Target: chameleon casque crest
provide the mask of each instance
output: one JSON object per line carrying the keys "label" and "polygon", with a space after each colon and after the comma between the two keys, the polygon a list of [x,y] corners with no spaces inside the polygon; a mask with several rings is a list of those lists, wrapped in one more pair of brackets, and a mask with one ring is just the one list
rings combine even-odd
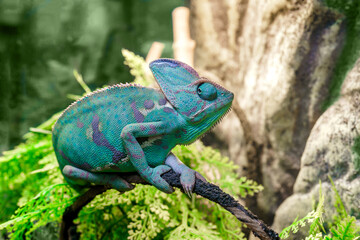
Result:
{"label": "chameleon casque crest", "polygon": [[77,189],[88,187],[92,184],[101,185],[109,185],[113,188],[122,191],[132,190],[134,186],[122,179],[119,173],[130,172],[137,172],[140,176],[160,190],[169,193],[173,192],[172,188],[160,175],[172,169],[179,174],[182,186],[187,194],[191,194],[196,178],[206,181],[200,174],[183,164],[170,150],[178,144],[188,144],[193,142],[207,131],[223,117],[229,110],[234,97],[233,93],[205,78],[201,78],[193,68],[181,62],[170,59],[159,59],[150,63],[150,68],[161,90],[130,84],[120,84],[101,89],[83,97],[69,106],[60,117],[53,128],[53,145],[60,168],[67,182]]}

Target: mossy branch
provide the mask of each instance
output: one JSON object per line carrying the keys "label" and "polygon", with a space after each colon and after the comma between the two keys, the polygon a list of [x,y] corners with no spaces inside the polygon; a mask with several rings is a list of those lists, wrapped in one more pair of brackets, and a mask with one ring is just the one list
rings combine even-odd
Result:
{"label": "mossy branch", "polygon": [[[223,191],[216,185],[196,179],[196,181],[193,192],[218,204],[231,213],[239,220],[248,226],[248,227],[254,234],[256,236],[262,240],[280,240],[278,233],[277,233],[260,220],[257,216],[252,213],[243,206],[231,196]],[[66,210],[63,216],[61,226],[60,235],[60,239],[64,240],[71,239],[77,239],[78,235],[76,232],[76,226],[73,222],[77,217],[81,209],[94,199],[98,195],[109,189],[107,186],[96,186],[91,188],[70,206]],[[180,181],[180,175],[172,170],[162,175],[162,178],[166,180],[171,186],[181,189],[183,191]],[[149,184],[137,174],[133,173],[131,174],[122,174],[121,177],[130,183],[139,184]]]}

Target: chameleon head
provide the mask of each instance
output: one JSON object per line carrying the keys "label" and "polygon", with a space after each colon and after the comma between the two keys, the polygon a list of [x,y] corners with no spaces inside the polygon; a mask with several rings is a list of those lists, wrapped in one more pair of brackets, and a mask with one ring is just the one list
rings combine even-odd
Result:
{"label": "chameleon head", "polygon": [[159,59],[150,63],[150,67],[162,91],[169,102],[189,123],[196,124],[201,123],[201,125],[212,127],[211,126],[215,123],[230,109],[234,96],[232,93],[219,85],[205,78],[201,78],[195,70],[186,64],[172,59]]}

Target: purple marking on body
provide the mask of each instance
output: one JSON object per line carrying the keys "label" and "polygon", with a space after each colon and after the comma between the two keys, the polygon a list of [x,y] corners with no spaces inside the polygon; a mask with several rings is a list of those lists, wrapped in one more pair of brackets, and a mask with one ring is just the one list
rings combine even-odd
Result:
{"label": "purple marking on body", "polygon": [[69,159],[68,158],[64,153],[62,150],[58,150],[58,151],[63,158],[68,161],[72,161]]}
{"label": "purple marking on body", "polygon": [[93,137],[92,135],[93,140],[96,145],[104,146],[109,144],[104,135],[100,132],[99,127],[99,117],[96,113],[93,117],[92,124],[91,122],[93,133]]}
{"label": "purple marking on body", "polygon": [[130,132],[127,132],[127,140],[131,143],[137,143],[136,139],[132,136]]}
{"label": "purple marking on body", "polygon": [[206,102],[203,102],[203,104],[201,108],[201,112],[202,111],[204,110],[206,106]]}
{"label": "purple marking on body", "polygon": [[140,125],[140,127],[141,131],[147,130],[146,129],[146,127],[142,125]]}
{"label": "purple marking on body", "polygon": [[175,91],[174,94],[177,94],[181,92],[189,93],[190,94],[194,95],[198,94],[194,91],[193,91],[186,89],[182,89]]}
{"label": "purple marking on body", "polygon": [[132,157],[136,159],[141,159],[144,155],[142,152],[140,155],[134,154],[132,154]]}
{"label": "purple marking on body", "polygon": [[167,100],[164,98],[163,98],[159,100],[159,105],[163,106],[164,105],[166,104]]}
{"label": "purple marking on body", "polygon": [[151,131],[149,131],[149,134],[153,135],[154,133],[154,135],[157,134],[157,131],[155,126],[154,125],[150,125]]}
{"label": "purple marking on body", "polygon": [[154,106],[154,102],[151,100],[145,100],[144,103],[144,107],[147,109],[152,109]]}
{"label": "purple marking on body", "polygon": [[115,164],[116,164],[126,157],[127,156],[123,153],[119,151],[115,152],[117,153],[114,153],[112,162]]}
{"label": "purple marking on body", "polygon": [[78,120],[77,123],[77,127],[79,128],[83,128],[84,124],[83,122],[82,124],[82,122]]}
{"label": "purple marking on body", "polygon": [[69,176],[71,176],[73,171],[73,168],[71,167],[68,173]]}
{"label": "purple marking on body", "polygon": [[90,170],[91,168],[91,166],[87,163],[79,164],[73,161],[65,155],[65,154],[62,150],[58,150],[59,154],[71,165],[75,167],[76,167],[86,170]]}
{"label": "purple marking on body", "polygon": [[100,123],[99,117],[96,113],[93,117],[92,124],[91,122],[93,133],[92,137],[95,144],[99,146],[104,146],[110,150],[113,154],[113,162],[116,163],[120,161],[122,159],[126,157],[126,154],[118,150],[113,146],[109,143],[109,141],[105,138],[104,134],[100,132],[99,127],[99,121]]}
{"label": "purple marking on body", "polygon": [[196,106],[194,107],[188,111],[187,112],[183,112],[181,113],[187,116],[190,116],[191,114],[192,113],[196,111],[197,107]]}
{"label": "purple marking on body", "polygon": [[171,113],[175,111],[173,109],[168,107],[164,107],[163,110],[163,111],[167,113]]}
{"label": "purple marking on body", "polygon": [[[170,60],[165,60],[168,66],[174,68],[178,67],[178,64],[174,61],[172,60],[168,61]],[[165,61],[159,60],[160,64],[163,62]],[[157,64],[159,63],[154,63]]]}
{"label": "purple marking on body", "polygon": [[144,117],[142,113],[136,108],[136,103],[134,102],[131,103],[131,107],[133,110],[134,116],[137,123],[140,123],[144,121]]}

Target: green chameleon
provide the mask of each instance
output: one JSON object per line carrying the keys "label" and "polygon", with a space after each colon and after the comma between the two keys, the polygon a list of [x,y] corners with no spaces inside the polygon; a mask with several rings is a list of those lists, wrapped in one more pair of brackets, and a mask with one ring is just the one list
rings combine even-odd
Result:
{"label": "green chameleon", "polygon": [[207,131],[229,111],[234,95],[219,85],[205,78],[201,78],[193,68],[181,62],[170,59],[160,59],[150,63],[150,67],[161,90],[154,89],[132,84],[120,84],[104,88],[93,92],[83,97],[69,106],[62,114],[54,126],[53,131],[53,145],[62,173],[69,184],[78,189],[91,186],[89,184],[107,185],[120,191],[132,190],[134,186],[122,179],[119,173],[130,172],[136,172],[148,182],[160,190],[169,193],[173,192],[172,187],[160,176],[171,169],[180,174],[180,180],[185,192],[191,196],[196,178],[206,181],[200,174],[184,165],[170,150],[178,144],[189,144],[193,142]]}

